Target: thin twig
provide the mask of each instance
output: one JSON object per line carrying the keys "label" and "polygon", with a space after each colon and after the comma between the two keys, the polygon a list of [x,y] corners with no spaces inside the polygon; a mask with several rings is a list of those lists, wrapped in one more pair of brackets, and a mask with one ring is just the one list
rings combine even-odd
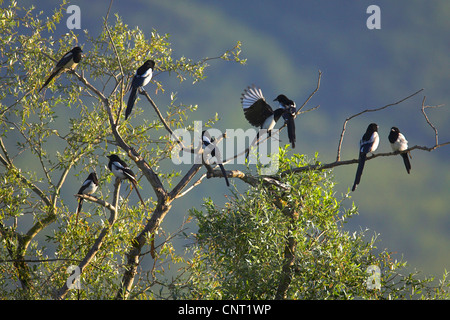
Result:
{"label": "thin twig", "polygon": [[379,111],[388,108],[388,107],[397,105],[414,96],[424,90],[425,89],[420,89],[414,93],[398,101],[384,106],[379,108],[371,109],[367,109],[351,116],[347,118],[344,122],[339,140],[337,153],[336,162],[340,161],[340,156],[342,144],[347,124],[350,120],[365,113]]}
{"label": "thin twig", "polygon": [[115,125],[117,126],[119,122],[121,113],[123,108],[124,85],[124,73],[121,61],[115,44],[112,38],[112,37],[111,33],[107,24],[107,20],[105,18],[105,28],[107,32],[110,39],[110,43],[111,43],[118,62],[121,74],[121,78],[120,82],[121,84],[120,97],[119,101],[120,101],[119,109],[117,113]]}
{"label": "thin twig", "polygon": [[170,127],[165,120],[158,107],[146,91],[142,88],[140,88],[140,93],[144,95],[153,108],[162,123],[171,136],[172,137],[176,139],[178,144],[180,144],[183,150],[191,149],[185,147],[182,141],[175,135],[173,131]]}
{"label": "thin twig", "polygon": [[[324,164],[320,164],[308,165],[287,170],[282,172],[277,175],[282,176],[287,174],[305,172],[305,171],[329,169],[340,166],[354,164],[358,163],[358,159],[352,159],[350,160],[340,160],[333,162]],[[383,153],[379,153],[373,154],[367,157],[366,160],[367,161],[380,157],[394,156],[403,153],[408,153],[414,150],[421,150],[430,152],[447,145],[450,145],[450,141],[443,143],[430,147],[417,145],[409,148],[401,152],[399,151]]]}
{"label": "thin twig", "polygon": [[421,111],[430,127],[434,130],[435,134],[435,145],[438,145],[438,131],[436,127],[431,123],[425,111],[426,108],[435,108],[443,106],[444,105],[432,106],[425,106],[426,96],[423,97]]}
{"label": "thin twig", "polygon": [[315,89],[309,96],[305,101],[298,109],[296,112],[296,115],[300,114],[300,112],[313,96],[316,94],[320,87],[321,78],[322,74],[322,73],[319,69],[319,74],[316,87]]}

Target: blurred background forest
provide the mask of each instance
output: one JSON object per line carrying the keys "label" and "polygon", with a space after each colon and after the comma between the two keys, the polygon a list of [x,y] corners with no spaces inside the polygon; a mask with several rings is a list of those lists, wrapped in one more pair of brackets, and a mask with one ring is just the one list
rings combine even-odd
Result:
{"label": "blurred background forest", "polygon": [[[370,122],[379,123],[381,141],[378,152],[391,152],[387,137],[391,126],[398,126],[412,145],[434,145],[434,133],[425,121],[420,109],[424,95],[428,105],[446,105],[441,108],[428,110],[429,118],[439,130],[440,142],[449,141],[450,26],[450,4],[447,0],[357,1],[322,0],[318,1],[262,1],[150,0],[115,0],[110,13],[117,13],[130,28],[139,27],[149,38],[153,29],[162,34],[169,33],[175,58],[185,56],[195,60],[218,55],[241,41],[246,65],[213,60],[206,72],[208,78],[192,86],[189,81],[180,83],[174,76],[162,75],[157,80],[163,81],[166,91],[155,93],[155,86],[149,84],[146,89],[163,111],[170,102],[170,92],[176,92],[179,103],[198,105],[198,110],[190,117],[190,121],[209,119],[218,113],[219,120],[214,127],[224,131],[228,128],[250,128],[241,111],[240,96],[246,86],[253,84],[260,86],[269,102],[282,92],[301,105],[315,88],[319,69],[323,72],[320,89],[306,107],[321,106],[318,110],[297,117],[297,144],[295,152],[313,156],[317,152],[322,163],[335,161],[342,124],[347,117],[365,109],[380,107],[397,101],[424,87],[423,92],[401,104],[379,112],[365,114],[348,123],[341,154],[343,160],[357,158],[359,140]],[[353,200],[359,208],[359,216],[354,217],[344,226],[348,230],[369,229],[368,235],[380,234],[378,246],[396,253],[394,258],[407,260],[412,271],[416,268],[424,272],[424,276],[432,274],[439,278],[450,265],[450,170],[448,146],[430,153],[418,150],[413,152],[411,175],[407,174],[400,157],[381,157],[367,163],[361,183],[348,201],[348,207]],[[175,204],[161,226],[166,230],[175,231],[187,216],[189,207],[200,208],[203,196],[211,196],[218,205],[223,204],[230,193],[222,179],[211,179],[202,183],[197,189]],[[81,30],[74,30],[82,47],[85,42],[83,28],[96,36],[101,30],[110,1],[70,1],[81,8]],[[347,192],[353,182],[356,165],[334,168],[337,196]],[[75,211],[77,201],[73,196],[84,177],[70,177],[74,183],[67,183],[61,193],[67,205]],[[377,4],[381,10],[381,30],[369,30],[366,26],[367,6]],[[59,2],[47,0],[18,2],[20,6],[33,6],[49,15]],[[64,19],[53,34],[54,39],[68,31]],[[156,117],[147,104],[136,107],[148,108],[142,114],[152,120]],[[30,169],[31,164],[23,159],[17,165]],[[195,232],[195,223],[189,223],[186,233]],[[236,181],[236,187],[242,191],[248,186]],[[288,143],[286,133],[281,133],[282,143]],[[180,238],[177,247],[182,249],[185,244]],[[68,109],[67,113],[76,113],[78,109]]]}

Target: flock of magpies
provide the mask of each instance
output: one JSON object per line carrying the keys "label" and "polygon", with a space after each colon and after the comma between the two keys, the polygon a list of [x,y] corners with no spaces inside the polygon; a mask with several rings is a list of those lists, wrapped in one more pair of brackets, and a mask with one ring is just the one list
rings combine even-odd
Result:
{"label": "flock of magpies", "polygon": [[[246,88],[241,97],[241,102],[245,118],[251,125],[265,130],[269,136],[279,119],[283,118],[287,127],[288,137],[292,147],[295,148],[296,137],[295,132],[295,120],[297,113],[296,104],[281,93],[275,99],[279,104],[275,111],[266,101],[261,90],[255,86]],[[352,190],[353,192],[360,182],[367,155],[374,152],[379,145],[378,124],[370,123],[360,142],[359,157],[357,170]],[[147,85],[152,78],[155,65],[154,60],[148,60],[137,69],[132,79],[129,97],[125,114],[125,120],[130,116],[137,97],[137,90]],[[77,46],[67,53],[60,59],[39,91],[48,85],[50,81],[64,72],[75,69],[82,59],[82,49]],[[118,179],[130,181],[136,190],[141,202],[146,207],[137,187],[137,181],[135,175],[128,165],[115,154],[110,154],[108,168]],[[411,168],[408,153],[404,152],[408,147],[408,142],[404,136],[397,127],[392,127],[388,137],[393,151],[399,151],[409,175]],[[214,141],[205,129],[202,133],[203,149],[208,148],[212,157],[216,157],[219,166],[221,170],[227,186],[230,186],[227,174],[220,159],[220,155],[215,147]],[[82,185],[77,194],[91,195],[98,189],[98,179],[95,172],[91,172]],[[81,210],[83,199],[79,198],[76,221]],[[259,137],[259,133],[249,148],[249,149]]]}

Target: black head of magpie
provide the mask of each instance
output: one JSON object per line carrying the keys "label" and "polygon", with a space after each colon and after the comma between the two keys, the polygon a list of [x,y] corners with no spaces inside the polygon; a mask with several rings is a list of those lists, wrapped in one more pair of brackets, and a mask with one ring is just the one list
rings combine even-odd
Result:
{"label": "black head of magpie", "polygon": [[392,127],[388,136],[388,139],[391,145],[392,150],[401,152],[401,155],[403,159],[404,164],[408,174],[410,174],[411,166],[409,158],[409,153],[405,152],[404,151],[408,149],[408,142],[405,137],[400,131],[397,127]]}
{"label": "black head of magpie", "polygon": [[63,72],[67,70],[74,70],[77,65],[78,65],[82,58],[82,50],[78,45],[64,55],[57,63],[53,69],[51,74],[47,79],[44,84],[39,90],[39,92],[45,87],[49,84],[52,79],[59,75]]}
{"label": "black head of magpie", "polygon": [[282,115],[284,119],[287,126],[289,140],[292,146],[292,148],[295,148],[296,137],[295,130],[295,122],[294,120],[296,116],[296,106],[295,102],[287,98],[284,94],[279,94],[274,100],[274,101],[278,101],[280,105],[280,108],[284,108],[285,110],[283,114]]}
{"label": "black head of magpie", "polygon": [[[207,148],[210,153],[212,157],[216,157],[217,161],[216,162],[221,170],[227,186],[230,186],[227,174],[222,163],[221,155],[215,145],[215,139],[210,137],[210,136],[207,130],[202,131],[202,142],[204,151],[204,153]],[[208,146],[212,146],[210,147],[208,149]]]}
{"label": "black head of magpie", "polygon": [[366,159],[368,153],[374,152],[377,148],[379,144],[378,125],[374,123],[370,123],[367,129],[360,141],[359,146],[359,155],[358,166],[356,174],[354,183],[351,191],[355,191],[356,187],[360,182],[361,177],[364,167]]}
{"label": "black head of magpie", "polygon": [[138,195],[140,200],[144,207],[146,207],[144,202],[137,187],[137,181],[134,173],[133,172],[123,160],[121,160],[119,156],[115,154],[112,154],[106,157],[110,158],[109,159],[108,167],[111,172],[118,178],[122,180],[126,179],[130,181],[134,187],[135,190]]}
{"label": "black head of magpie", "polygon": [[127,119],[131,113],[137,97],[137,91],[139,87],[143,87],[147,85],[150,81],[152,79],[154,67],[155,67],[155,62],[152,60],[147,60],[144,64],[137,69],[135,74],[132,80],[129,98],[127,103],[127,107],[125,113],[125,119]]}
{"label": "black head of magpie", "polygon": [[[86,194],[90,195],[94,193],[97,190],[98,186],[98,180],[97,176],[95,172],[91,172],[88,176],[86,180],[84,181],[77,194]],[[78,200],[78,206],[76,214],[76,222],[75,226],[77,225],[79,213],[80,212],[82,208],[83,200],[84,199],[80,198]]]}

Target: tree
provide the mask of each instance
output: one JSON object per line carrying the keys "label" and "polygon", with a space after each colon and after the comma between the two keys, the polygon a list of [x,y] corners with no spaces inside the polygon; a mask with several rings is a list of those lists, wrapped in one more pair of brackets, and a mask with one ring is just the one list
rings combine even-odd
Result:
{"label": "tree", "polygon": [[[300,173],[279,174],[280,182],[290,187],[284,190],[273,186],[259,185],[251,188],[244,194],[234,194],[222,208],[217,207],[211,199],[204,202],[204,210],[193,209],[192,213],[199,225],[199,232],[195,235],[194,256],[191,266],[190,288],[188,297],[207,299],[366,299],[448,298],[446,275],[437,287],[431,283],[433,279],[420,280],[415,273],[401,274],[406,262],[394,260],[391,253],[385,250],[377,253],[376,236],[368,240],[365,231],[350,233],[343,230],[342,225],[358,211],[354,205],[349,211],[342,208],[342,200],[337,200],[334,190],[334,178],[331,170],[310,170]],[[295,168],[308,166],[312,164],[320,166],[317,158],[310,160],[303,156],[288,157],[287,149],[280,149],[280,173]]]}
{"label": "tree", "polygon": [[[196,107],[177,104],[175,93],[164,117],[148,94],[143,92],[143,96],[160,118],[154,121],[143,120],[139,125],[122,122],[123,101],[127,85],[143,58],[151,56],[158,64],[153,82],[159,91],[166,90],[157,77],[162,73],[173,73],[181,82],[191,78],[194,83],[204,78],[204,71],[209,61],[215,59],[232,60],[243,63],[239,56],[240,44],[218,57],[196,61],[183,57],[178,60],[173,59],[168,36],[153,31],[149,40],[138,28],[131,30],[118,16],[111,27],[105,17],[104,28],[98,36],[92,36],[85,30],[89,43],[83,47],[84,56],[79,68],[60,77],[39,94],[37,89],[42,85],[48,72],[60,57],[78,43],[76,35],[70,32],[56,40],[51,36],[65,11],[61,5],[50,18],[34,17],[34,8],[20,8],[14,2],[1,10],[2,89],[0,155],[2,186],[0,197],[1,201],[0,232],[2,241],[1,254],[1,287],[3,297],[40,298],[52,297],[61,298],[94,298],[129,297],[140,259],[151,251],[143,252],[144,245],[149,243],[176,198],[202,166],[196,166],[179,182],[174,185],[175,171],[158,172],[161,161],[169,158],[173,143],[169,134],[161,134],[161,128],[188,127],[186,115]],[[140,171],[138,178],[144,177],[150,184],[155,193],[155,197],[146,197],[146,209],[130,201],[131,190],[120,200],[121,190],[127,185],[118,180],[112,181],[111,174],[105,169],[107,157],[111,152],[120,152],[133,159]],[[75,194],[89,171],[96,171],[99,178],[99,190],[96,195],[84,195],[84,201],[96,203],[83,212],[78,227],[74,228],[76,218],[60,196],[71,174],[76,177],[77,186],[69,186]],[[161,282],[157,279],[163,265],[174,257],[169,240],[160,246],[152,268],[144,273],[146,288]],[[72,265],[78,266],[85,291],[69,291],[66,271]],[[49,259],[45,252],[48,245],[54,248],[56,257]],[[47,246],[38,237],[50,228],[54,231],[46,233]],[[133,294],[138,295],[142,287],[135,283]],[[138,117],[142,110],[138,109],[133,113]]]}
{"label": "tree", "polygon": [[[30,299],[122,299],[188,296],[183,288],[195,287],[198,271],[208,266],[199,266],[200,260],[190,260],[176,254],[171,243],[174,234],[165,234],[160,225],[170,211],[173,204],[204,181],[204,177],[223,177],[223,172],[205,163],[194,164],[185,171],[177,170],[171,165],[171,151],[180,146],[189,152],[202,153],[192,145],[187,145],[173,134],[176,128],[194,129],[188,119],[197,107],[180,103],[173,92],[166,112],[161,112],[154,96],[141,88],[139,104],[145,104],[156,116],[153,122],[141,117],[143,109],[136,106],[128,122],[123,120],[124,100],[131,77],[144,60],[150,57],[157,62],[152,83],[157,92],[165,92],[166,88],[158,76],[164,73],[176,76],[180,81],[191,80],[195,83],[205,78],[205,70],[212,59],[245,63],[240,56],[240,43],[217,57],[194,61],[185,57],[173,59],[168,35],[160,35],[155,29],[148,40],[140,28],[130,29],[117,15],[113,24],[109,23],[110,5],[105,16],[103,28],[97,36],[84,31],[88,43],[83,46],[83,58],[77,69],[65,73],[50,83],[42,92],[38,91],[49,72],[61,56],[79,43],[76,33],[69,32],[54,40],[52,34],[61,20],[65,7],[65,2],[49,17],[42,17],[31,8],[20,8],[14,1],[0,10],[1,53],[0,130],[0,176],[2,183],[0,194],[0,293],[2,297]],[[338,229],[332,224],[338,205],[331,197],[330,180],[324,179],[322,170],[341,165],[356,163],[357,159],[321,164],[303,162],[303,156],[295,156],[291,168],[284,164],[284,171],[270,177],[237,170],[226,170],[229,179],[239,179],[252,186],[247,196],[259,190],[275,194],[277,201],[264,203],[283,233],[273,238],[268,256],[275,256],[282,261],[275,298],[291,297],[295,277],[291,266],[297,263],[292,248],[304,245],[299,237],[307,230],[313,238],[316,226],[340,237]],[[312,225],[295,211],[284,209],[285,203],[299,203],[306,213],[310,204],[303,199],[289,194],[305,176],[312,178],[311,183],[325,183],[320,193],[307,188],[317,203],[333,205]],[[110,153],[119,153],[136,171],[145,206],[134,200],[132,188],[127,182],[115,179],[105,166]],[[76,195],[86,201],[77,226],[75,214],[61,195],[64,189],[76,192],[87,175],[93,171],[99,176],[99,189],[94,195]],[[172,277],[165,276],[166,267],[179,261],[189,265]],[[347,240],[341,243],[354,250],[363,250],[364,244]],[[297,111],[298,115],[319,87],[321,72],[317,88]],[[157,234],[165,238],[161,245],[155,246],[154,240]],[[152,262],[148,269],[139,269],[144,259]],[[284,251],[273,245],[282,243],[281,238],[287,241]],[[198,180],[193,180],[204,166],[207,170]],[[200,288],[194,288],[200,297],[208,297]],[[70,290],[77,287],[77,280],[81,280],[83,290]],[[361,259],[371,252],[366,250],[357,254]],[[431,151],[449,143],[437,145],[437,139]],[[328,245],[336,246],[339,239],[333,239]],[[212,126],[217,119],[209,119],[206,124]],[[357,269],[354,274],[361,279],[362,273]],[[276,214],[284,210],[283,220]],[[218,291],[210,296],[226,295]],[[284,180],[292,184],[287,190]],[[399,153],[392,152],[384,156],[394,156]],[[355,264],[360,260],[344,260]],[[336,296],[343,297],[337,290]]]}

